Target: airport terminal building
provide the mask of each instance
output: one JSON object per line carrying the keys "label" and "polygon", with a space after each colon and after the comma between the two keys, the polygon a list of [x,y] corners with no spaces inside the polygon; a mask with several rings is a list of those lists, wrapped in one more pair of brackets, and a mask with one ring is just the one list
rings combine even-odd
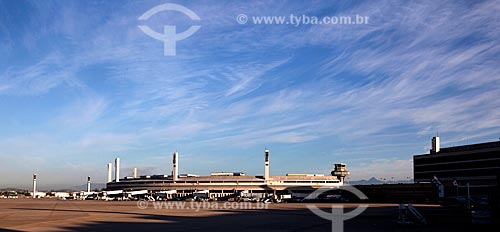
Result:
{"label": "airport terminal building", "polygon": [[445,188],[445,196],[453,196],[462,195],[466,190],[464,187],[468,185],[472,195],[485,195],[498,194],[500,174],[500,141],[474,144],[444,148],[440,148],[440,142],[439,137],[432,138],[432,148],[428,154],[418,155],[413,156],[414,174],[415,182],[423,183],[424,182],[431,182],[434,180],[439,180]]}
{"label": "airport terminal building", "polygon": [[111,176],[112,172],[111,168],[112,164],[108,163],[108,181],[106,191],[121,190],[128,191],[147,190],[152,193],[159,192],[173,193],[177,196],[184,196],[198,192],[206,192],[211,197],[220,197],[229,195],[237,192],[251,195],[260,194],[287,194],[292,193],[297,196],[302,194],[306,195],[320,187],[339,187],[343,185],[345,176],[349,175],[345,164],[335,164],[331,176],[327,176],[320,174],[288,174],[284,176],[269,176],[270,159],[270,152],[266,149],[264,152],[264,176],[248,176],[241,172],[223,172],[213,173],[209,176],[202,176],[191,174],[179,174],[179,156],[178,152],[173,152],[172,167],[172,175],[164,175],[137,176],[137,172],[134,168],[134,175],[119,179],[120,161],[118,157],[115,161],[115,178],[113,181]]}

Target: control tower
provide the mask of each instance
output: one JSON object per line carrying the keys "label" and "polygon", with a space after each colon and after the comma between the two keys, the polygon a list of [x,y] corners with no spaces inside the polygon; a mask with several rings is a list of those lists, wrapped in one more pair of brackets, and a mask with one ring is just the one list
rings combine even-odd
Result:
{"label": "control tower", "polygon": [[339,180],[343,183],[346,176],[350,175],[349,171],[347,170],[346,165],[345,163],[340,163],[338,164],[334,164],[334,169],[331,173],[332,176],[336,176],[338,180]]}

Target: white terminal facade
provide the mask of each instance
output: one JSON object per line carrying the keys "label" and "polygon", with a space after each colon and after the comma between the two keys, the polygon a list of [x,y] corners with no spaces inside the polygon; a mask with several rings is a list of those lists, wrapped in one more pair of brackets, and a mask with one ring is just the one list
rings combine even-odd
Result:
{"label": "white terminal facade", "polygon": [[264,176],[248,176],[241,172],[221,172],[213,173],[209,176],[202,176],[191,174],[179,174],[179,154],[177,151],[173,153],[172,166],[172,175],[163,175],[137,176],[137,171],[133,171],[135,175],[120,178],[120,159],[116,157],[115,164],[115,175],[113,181],[111,175],[110,164],[108,164],[108,181],[106,190],[110,191],[115,190],[133,191],[142,190],[147,190],[152,193],[165,191],[174,192],[178,195],[181,196],[201,191],[209,192],[212,196],[221,196],[237,192],[254,193],[282,194],[299,193],[309,193],[320,187],[339,187],[344,185],[344,178],[349,174],[344,163],[335,164],[331,176],[327,176],[320,174],[288,174],[284,176],[270,176],[269,172],[270,164],[270,152],[267,148],[264,152]]}

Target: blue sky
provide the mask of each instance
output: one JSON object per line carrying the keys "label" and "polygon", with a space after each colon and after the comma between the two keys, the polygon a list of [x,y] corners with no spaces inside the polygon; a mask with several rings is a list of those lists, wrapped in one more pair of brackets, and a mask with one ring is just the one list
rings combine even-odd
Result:
{"label": "blue sky", "polygon": [[[0,187],[29,187],[33,171],[38,173],[40,188],[53,188],[85,184],[87,174],[102,183],[106,178],[106,164],[118,156],[122,158],[122,175],[131,175],[132,167],[138,167],[140,175],[171,173],[171,152],[179,150],[181,173],[207,174],[212,171],[240,171],[253,175],[263,174],[263,149],[271,149],[271,174],[302,173],[330,173],[333,163],[346,162],[352,174],[351,180],[373,177],[404,179],[412,176],[412,155],[426,153],[430,146],[430,139],[439,131],[444,146],[497,140],[500,136],[500,3],[493,1],[420,1],[410,2],[388,1],[275,1],[229,1],[18,1],[2,0],[0,7]],[[250,16],[287,16],[291,14],[315,16],[360,15],[370,17],[367,25],[239,25],[235,19],[240,13]],[[183,31],[192,25],[201,25],[201,29],[187,39],[177,42],[177,56],[163,56],[163,43],[144,34],[137,26],[144,23],[158,32],[166,25],[176,25],[178,31]],[[141,23],[137,18],[154,6],[168,2],[181,4],[195,12],[202,19],[196,23],[181,13],[162,12]]]}

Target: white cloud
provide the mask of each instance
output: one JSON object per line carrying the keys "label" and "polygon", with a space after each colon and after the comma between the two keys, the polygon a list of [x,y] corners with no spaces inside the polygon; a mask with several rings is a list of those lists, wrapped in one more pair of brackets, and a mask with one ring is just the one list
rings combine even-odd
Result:
{"label": "white cloud", "polygon": [[[490,136],[498,133],[500,124],[498,92],[500,84],[500,72],[498,68],[499,38],[498,4],[493,1],[478,2],[466,7],[454,2],[441,5],[417,2],[406,5],[385,1],[338,8],[338,14],[370,16],[370,24],[357,26],[304,26],[298,27],[237,25],[234,17],[240,13],[251,15],[287,15],[291,13],[317,14],[332,6],[312,6],[305,8],[299,3],[284,2],[271,9],[264,3],[252,3],[244,8],[231,3],[205,5],[195,4],[189,6],[202,17],[203,29],[193,37],[179,44],[179,55],[172,59],[162,56],[162,44],[144,35],[137,29],[134,15],[149,8],[141,3],[122,4],[112,12],[106,12],[106,20],[96,17],[80,25],[78,4],[65,7],[58,22],[48,26],[42,37],[57,33],[71,46],[63,52],[53,52],[31,65],[6,69],[0,75],[0,94],[5,96],[40,95],[57,92],[59,86],[69,86],[75,93],[75,99],[65,99],[71,106],[57,105],[52,107],[62,110],[61,114],[42,127],[45,131],[37,136],[25,134],[16,136],[14,140],[3,139],[0,146],[5,151],[1,157],[12,155],[59,157],[84,154],[101,155],[121,151],[136,154],[145,150],[185,143],[200,148],[225,145],[252,147],[270,143],[294,145],[329,138],[340,145],[356,143],[359,147],[334,150],[349,158],[367,156],[371,159],[361,165],[349,164],[354,177],[364,178],[395,175],[403,179],[410,174],[408,155],[399,153],[395,159],[376,159],[382,154],[397,151],[421,150],[423,138],[438,131],[449,136],[445,141],[459,141],[465,137]],[[113,83],[110,89],[94,89],[75,76],[93,65],[105,67],[101,79]],[[23,41],[34,49],[39,42],[28,36]],[[49,14],[39,16],[49,21]]]}
{"label": "white cloud", "polygon": [[37,63],[22,69],[8,69],[2,74],[0,74],[0,83],[4,86],[0,90],[0,94],[17,95],[38,95],[47,93],[50,90],[63,84],[70,87],[83,88],[82,83],[74,77],[75,70],[72,66],[68,66],[64,62],[65,57],[59,53],[51,53]]}
{"label": "white cloud", "polygon": [[251,92],[260,86],[261,83],[266,82],[261,80],[257,80],[267,73],[273,69],[278,67],[286,62],[290,59],[286,59],[277,61],[269,64],[255,64],[245,65],[241,67],[230,68],[231,73],[230,74],[229,80],[234,79],[236,83],[233,84],[225,94],[226,97],[236,94],[238,92],[242,92],[236,96],[241,96]]}
{"label": "white cloud", "polygon": [[101,116],[105,111],[109,105],[107,101],[103,98],[98,96],[86,96],[73,102],[54,120],[54,124],[60,124],[64,126],[75,127],[83,127],[93,125]]}

